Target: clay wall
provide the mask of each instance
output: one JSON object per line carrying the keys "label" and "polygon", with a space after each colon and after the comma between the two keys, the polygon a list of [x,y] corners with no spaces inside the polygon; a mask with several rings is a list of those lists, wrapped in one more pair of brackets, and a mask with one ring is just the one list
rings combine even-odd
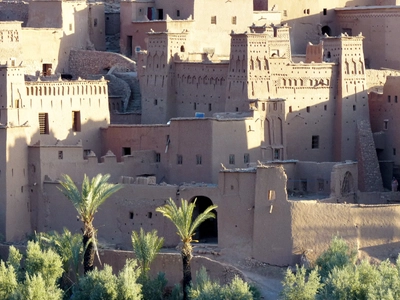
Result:
{"label": "clay wall", "polygon": [[398,26],[398,18],[400,14],[400,8],[395,6],[385,7],[374,6],[376,7],[341,8],[335,9],[337,17],[337,21],[342,31],[351,31],[351,35],[355,36],[361,33],[365,36],[364,45],[364,53],[367,68],[378,68],[382,67],[394,69],[399,69],[400,65],[396,52],[392,49],[399,49],[400,43],[397,39],[393,39],[393,35],[396,31]]}
{"label": "clay wall", "polygon": [[367,69],[366,71],[366,75],[368,90],[370,92],[375,92],[375,93],[379,92],[383,92],[383,87],[385,83],[388,76],[400,76],[400,71],[392,70],[393,69],[385,70]]}
{"label": "clay wall", "polygon": [[99,2],[90,3],[88,9],[88,29],[90,42],[94,44],[94,49],[101,51],[105,51],[106,49],[105,39],[106,33],[106,28],[105,24],[106,20],[105,13],[104,4]]}
{"label": "clay wall", "polygon": [[113,13],[109,12],[104,14],[106,18],[105,21],[105,34],[108,35],[112,35],[119,34],[120,32],[120,13]]}
{"label": "clay wall", "polygon": [[400,95],[398,88],[400,81],[400,77],[396,76],[387,76],[386,79],[382,94],[372,93],[369,94],[370,115],[372,132],[379,132],[381,131],[385,133],[385,143],[384,148],[379,151],[378,156],[379,160],[392,160],[396,164],[400,164],[399,156],[397,153],[400,148],[400,143],[397,138],[398,129],[398,112],[400,108],[400,104],[398,99]]}
{"label": "clay wall", "polygon": [[17,21],[15,22],[0,22],[0,63],[2,64],[11,58],[15,58],[19,63],[21,60],[23,48],[21,32],[21,22]]}
{"label": "clay wall", "polygon": [[70,73],[76,77],[81,76],[79,77],[86,78],[90,75],[99,74],[105,74],[113,67],[124,72],[132,72],[136,71],[136,63],[122,55],[117,53],[96,51],[78,50],[71,50],[69,58]]}
{"label": "clay wall", "polygon": [[282,14],[282,22],[287,23],[291,30],[290,36],[293,53],[298,54],[305,53],[307,43],[310,42],[314,44],[318,43],[320,39],[326,31],[331,36],[337,35],[341,33],[341,29],[336,20],[335,8],[348,6],[349,7],[353,7],[367,5],[376,5],[376,0],[356,0],[351,2],[346,0],[324,1],[316,1],[302,0],[294,2],[283,2],[279,0],[268,0],[268,11],[280,11]]}
{"label": "clay wall", "polygon": [[14,2],[2,1],[0,4],[0,21],[18,21],[22,22],[23,26],[26,26],[28,19],[28,12],[29,8],[27,2]]}
{"label": "clay wall", "polygon": [[253,233],[254,227],[254,220],[256,212],[255,207],[256,172],[253,168],[252,170],[243,170],[239,171],[227,170],[219,173],[219,187],[221,198],[218,210],[218,229],[219,233],[218,242],[219,247],[230,254],[246,257],[252,256],[254,236]]}
{"label": "clay wall", "polygon": [[214,113],[224,111],[225,107],[225,102],[226,80],[228,65],[225,63],[176,63],[175,66],[175,90],[177,91],[176,100],[176,115],[180,117],[194,117],[196,112],[202,112],[207,117],[211,117]]}
{"label": "clay wall", "polygon": [[[58,139],[69,144],[76,144],[81,139],[85,150],[90,149],[99,155],[101,147],[99,138],[100,136],[99,127],[109,125],[108,94],[107,84],[105,80],[95,81],[80,80],[78,81],[66,81],[48,82],[44,81],[30,82],[25,82],[26,88],[26,98],[21,100],[19,104],[21,109],[15,111],[15,113],[24,114],[25,119],[20,120],[22,125],[26,120],[31,125],[31,137],[34,144],[38,141],[45,144],[54,145]],[[39,122],[38,113],[47,113],[47,134],[39,134]],[[75,127],[73,127],[73,121],[72,114],[75,114],[76,118]]]}

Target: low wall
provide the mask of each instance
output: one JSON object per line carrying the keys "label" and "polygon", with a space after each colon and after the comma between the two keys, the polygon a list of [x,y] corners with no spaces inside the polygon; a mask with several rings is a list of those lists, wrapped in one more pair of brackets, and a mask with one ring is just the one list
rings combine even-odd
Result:
{"label": "low wall", "polygon": [[69,60],[69,68],[72,75],[76,77],[81,76],[79,77],[85,78],[90,75],[97,74],[106,74],[111,67],[116,67],[116,71],[127,72],[132,72],[136,71],[136,63],[133,61],[122,55],[117,53],[97,51],[81,50],[71,50]]}

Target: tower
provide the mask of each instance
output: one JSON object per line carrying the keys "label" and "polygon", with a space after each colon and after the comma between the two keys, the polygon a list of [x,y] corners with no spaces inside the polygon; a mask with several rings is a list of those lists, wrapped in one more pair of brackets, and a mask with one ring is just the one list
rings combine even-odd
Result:
{"label": "tower", "polygon": [[338,81],[338,89],[336,99],[335,145],[334,154],[335,161],[348,160],[356,160],[356,129],[359,122],[365,120],[369,120],[368,100],[363,49],[363,37],[359,36],[351,37],[345,34],[338,37],[325,37],[323,41],[323,60],[338,63],[339,72]]}
{"label": "tower", "polygon": [[179,33],[158,32],[156,33],[149,33],[148,38],[148,46],[146,68],[141,79],[141,88],[145,96],[142,100],[142,123],[145,124],[167,123],[170,118],[175,116],[175,90],[173,81],[174,77],[174,60],[178,60],[185,55],[187,32]]}

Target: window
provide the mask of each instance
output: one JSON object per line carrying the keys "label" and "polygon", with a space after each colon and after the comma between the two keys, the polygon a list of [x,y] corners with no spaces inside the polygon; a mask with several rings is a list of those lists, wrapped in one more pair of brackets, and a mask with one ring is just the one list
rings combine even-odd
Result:
{"label": "window", "polygon": [[129,147],[123,147],[122,150],[122,154],[123,156],[130,155],[131,155],[131,148]]}
{"label": "window", "polygon": [[324,179],[317,179],[318,191],[324,191]]}
{"label": "window", "polygon": [[280,160],[280,149],[274,149],[274,159],[278,160],[279,158]]}
{"label": "window", "polygon": [[211,111],[212,111],[212,105],[210,102],[208,105],[208,110]]}
{"label": "window", "polygon": [[262,111],[265,111],[265,103],[262,103]]}
{"label": "window", "polygon": [[133,219],[134,217],[134,212],[129,212],[129,219]]}
{"label": "window", "polygon": [[388,103],[392,102],[391,101],[391,97],[392,96],[388,95]]}
{"label": "window", "polygon": [[158,15],[158,20],[163,20],[164,19],[163,10],[164,9],[157,9]]}
{"label": "window", "polygon": [[287,11],[288,10],[283,10],[283,16],[286,17],[288,16]]}
{"label": "window", "polygon": [[39,113],[39,130],[40,134],[49,134],[49,128],[48,113]]}
{"label": "window", "polygon": [[384,130],[388,130],[388,121],[390,120],[384,120]]}
{"label": "window", "polygon": [[83,152],[84,158],[86,159],[91,153],[91,149],[84,149]]}
{"label": "window", "polygon": [[160,153],[156,153],[155,156],[155,160],[157,163],[161,162],[161,157]]}
{"label": "window", "polygon": [[217,17],[215,16],[211,16],[211,24],[217,24]]}
{"label": "window", "polygon": [[94,27],[97,27],[98,20],[96,17],[94,20]]}
{"label": "window", "polygon": [[276,199],[276,195],[275,190],[268,190],[268,200],[269,200],[271,201]]}
{"label": "window", "polygon": [[202,156],[198,154],[197,156],[196,154],[196,163],[197,165],[201,165],[202,163]]}
{"label": "window", "polygon": [[58,151],[58,159],[62,160],[63,158],[63,151]]}
{"label": "window", "polygon": [[154,105],[158,105],[158,100],[156,99],[154,99]]}
{"label": "window", "polygon": [[15,101],[15,108],[20,108],[20,101],[21,100],[17,99]]}
{"label": "window", "polygon": [[177,157],[177,163],[178,165],[182,165],[183,163],[183,159],[182,155],[178,154]]}
{"label": "window", "polygon": [[177,10],[176,12],[176,16],[179,17],[180,17],[180,10]]}
{"label": "window", "polygon": [[194,110],[198,109],[197,108],[197,104],[195,103],[193,103]]}
{"label": "window", "polygon": [[292,111],[292,106],[289,106],[289,113],[293,112]]}
{"label": "window", "polygon": [[327,105],[324,105],[324,110],[327,111]]}
{"label": "window", "polygon": [[229,157],[229,164],[234,165],[235,163],[235,155],[234,154],[230,154]]}
{"label": "window", "polygon": [[353,111],[356,111],[356,105],[353,105]]}
{"label": "window", "polygon": [[273,103],[273,110],[276,111],[277,109],[277,103]]}
{"label": "window", "polygon": [[237,24],[237,18],[238,17],[234,16],[232,18],[232,24],[235,25]]}
{"label": "window", "polygon": [[245,153],[244,156],[244,163],[247,164],[250,162],[250,157],[249,153]]}
{"label": "window", "polygon": [[80,111],[73,111],[72,114],[72,130],[75,132],[80,132],[81,130],[81,124]]}
{"label": "window", "polygon": [[325,7],[323,10],[323,15],[327,15],[327,9]]}
{"label": "window", "polygon": [[393,148],[393,155],[396,156],[396,148]]}
{"label": "window", "polygon": [[397,102],[398,104],[398,96],[396,95],[394,100],[396,104]]}
{"label": "window", "polygon": [[312,136],[312,144],[311,148],[314,149],[318,149],[319,147],[319,136],[315,135],[317,136]]}

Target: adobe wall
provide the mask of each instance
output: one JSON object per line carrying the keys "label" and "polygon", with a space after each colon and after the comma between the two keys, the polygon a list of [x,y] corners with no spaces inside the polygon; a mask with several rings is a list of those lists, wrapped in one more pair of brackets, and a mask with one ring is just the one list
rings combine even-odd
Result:
{"label": "adobe wall", "polygon": [[[395,49],[400,48],[400,43],[397,39],[393,39],[393,35],[396,31],[398,26],[398,20],[400,9],[392,4],[394,6],[355,7],[349,8],[347,7],[335,9],[337,20],[341,29],[345,28],[347,31],[351,30],[351,35],[355,36],[361,33],[365,36],[364,45],[365,58],[367,67],[376,69],[382,67],[394,69],[400,69],[400,64]],[[383,2],[381,5],[385,5]]]}
{"label": "adobe wall", "polygon": [[256,171],[253,169],[244,170],[231,170],[221,171],[219,174],[218,186],[221,197],[220,204],[218,208],[218,230],[219,234],[218,239],[218,246],[229,254],[241,257],[248,257],[253,256],[252,253],[254,245],[254,220],[256,212],[255,205]]}
{"label": "adobe wall", "polygon": [[[396,205],[363,205],[341,204],[325,204],[308,201],[296,202],[290,201],[291,207],[291,223],[293,243],[293,251],[309,250],[313,250],[312,255],[316,257],[324,251],[329,243],[333,236],[339,236],[345,239],[352,247],[356,247],[359,251],[360,256],[368,255],[380,259],[385,259],[388,257],[395,257],[399,251],[400,241],[399,220],[400,206]],[[286,263],[299,263],[295,259]]]}
{"label": "adobe wall", "polygon": [[400,83],[400,76],[387,76],[386,81],[384,85],[382,94],[374,93],[370,93],[369,95],[370,115],[372,132],[384,132],[385,136],[384,142],[385,140],[384,148],[379,151],[378,156],[379,160],[393,160],[396,165],[400,164],[398,152],[400,148],[400,142],[397,138],[398,134],[398,113],[400,109],[400,94],[398,94],[398,86]]}
{"label": "adobe wall", "polygon": [[176,116],[183,117],[194,117],[196,112],[203,112],[207,118],[217,112],[221,112],[225,110],[226,89],[226,81],[228,70],[228,63],[191,63],[177,62],[175,65],[175,89],[177,93],[176,98]]}
{"label": "adobe wall", "polygon": [[28,10],[29,10],[27,2],[10,2],[6,1],[8,2],[1,2],[0,7],[0,21],[21,21],[23,25],[21,26],[26,26],[28,19]]}
{"label": "adobe wall", "polygon": [[1,47],[0,58],[0,63],[2,64],[7,61],[11,58],[16,58],[17,61],[20,61],[22,56],[23,46],[21,38],[21,21],[16,21],[14,22],[0,22],[0,43]]}
{"label": "adobe wall", "polygon": [[110,69],[114,67],[122,71],[128,72],[132,72],[136,71],[136,63],[122,55],[117,53],[107,52],[94,51],[76,50],[71,50],[69,58],[69,62],[70,72],[73,76],[86,78],[90,75],[97,74],[106,74]]}
{"label": "adobe wall", "polygon": [[376,92],[383,92],[383,87],[385,83],[388,76],[400,76],[400,71],[389,69],[390,70],[385,70],[367,69],[366,72],[368,91],[371,92],[371,91]]}

